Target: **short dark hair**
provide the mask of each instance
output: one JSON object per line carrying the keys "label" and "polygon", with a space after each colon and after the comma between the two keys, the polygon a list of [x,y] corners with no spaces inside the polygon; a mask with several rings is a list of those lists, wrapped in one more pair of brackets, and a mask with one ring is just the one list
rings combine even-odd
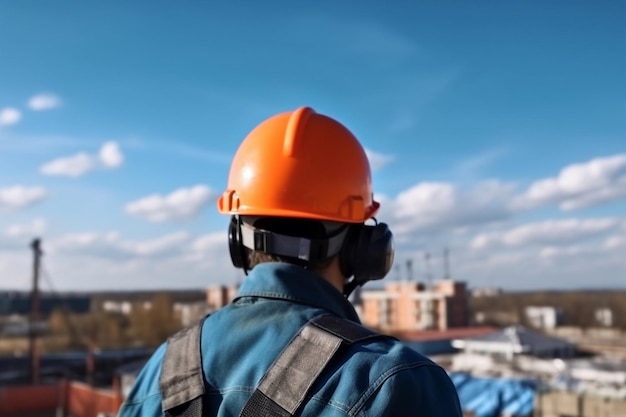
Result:
{"label": "short dark hair", "polygon": [[318,273],[328,267],[337,255],[335,255],[320,261],[310,262],[300,260],[293,258],[275,255],[253,250],[246,248],[246,251],[248,267],[251,271],[258,264],[273,262],[282,262],[301,266]]}
{"label": "short dark hair", "polygon": [[[252,225],[256,228],[266,230],[280,234],[311,239],[323,239],[327,238],[334,232],[345,225],[342,223],[321,221],[305,219],[278,217],[242,217],[243,221]],[[333,260],[338,255],[333,255],[323,260],[307,261],[295,258],[271,254],[246,248],[246,253],[248,268],[251,269],[258,264],[272,262],[282,262],[301,266],[316,272],[318,272],[328,267]]]}

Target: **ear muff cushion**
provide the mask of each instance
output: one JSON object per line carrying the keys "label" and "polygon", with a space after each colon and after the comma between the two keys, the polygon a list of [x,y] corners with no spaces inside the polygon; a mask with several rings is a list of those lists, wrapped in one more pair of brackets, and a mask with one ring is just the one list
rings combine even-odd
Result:
{"label": "ear muff cushion", "polygon": [[373,228],[369,239],[369,243],[367,249],[368,272],[370,280],[376,280],[384,278],[390,270],[392,266],[394,258],[394,248],[393,235],[386,223],[380,223]]}
{"label": "ear muff cushion", "polygon": [[229,226],[228,233],[229,250],[232,263],[237,268],[244,268],[245,264],[243,246],[242,246],[240,226],[238,220],[235,216],[232,216]]}
{"label": "ear muff cushion", "polygon": [[372,280],[376,280],[384,278],[391,268],[393,261],[394,252],[393,243],[393,235],[388,227],[385,223],[381,223],[374,226],[364,225],[353,225],[349,231],[340,256],[340,264],[342,272],[346,278],[354,275],[355,279],[362,283]]}

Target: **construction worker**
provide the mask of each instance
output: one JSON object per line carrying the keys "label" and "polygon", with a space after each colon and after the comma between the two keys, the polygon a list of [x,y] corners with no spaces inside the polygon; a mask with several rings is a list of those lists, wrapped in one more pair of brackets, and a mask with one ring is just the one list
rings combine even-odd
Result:
{"label": "construction worker", "polygon": [[250,132],[238,149],[231,166],[227,189],[218,199],[218,212],[231,216],[228,237],[231,259],[235,267],[242,268],[247,275],[234,300],[199,323],[171,337],[156,351],[140,373],[119,413],[119,417],[186,416],[391,416],[460,417],[462,413],[455,388],[444,369],[391,337],[380,335],[360,325],[358,315],[347,297],[353,289],[371,280],[382,279],[392,267],[394,250],[392,234],[386,224],[374,221],[380,204],[374,200],[369,163],[363,148],[351,132],[337,121],[305,107],[268,118]]}

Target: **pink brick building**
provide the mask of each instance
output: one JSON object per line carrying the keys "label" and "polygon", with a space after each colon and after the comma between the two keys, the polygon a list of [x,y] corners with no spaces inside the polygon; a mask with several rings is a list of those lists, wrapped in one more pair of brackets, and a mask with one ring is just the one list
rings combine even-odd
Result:
{"label": "pink brick building", "polygon": [[239,286],[237,285],[232,285],[228,286],[222,285],[217,285],[208,288],[206,292],[206,301],[208,305],[209,310],[212,311],[219,309],[223,307],[234,299],[237,293]]}
{"label": "pink brick building", "polygon": [[422,283],[407,281],[399,281],[388,283],[383,290],[365,290],[360,294],[361,300],[361,306],[360,313],[363,324],[369,327],[376,328],[386,331],[431,330],[446,330],[450,328],[464,327],[469,324],[468,297],[466,283],[450,280],[442,280],[435,283],[432,289],[427,290]]}

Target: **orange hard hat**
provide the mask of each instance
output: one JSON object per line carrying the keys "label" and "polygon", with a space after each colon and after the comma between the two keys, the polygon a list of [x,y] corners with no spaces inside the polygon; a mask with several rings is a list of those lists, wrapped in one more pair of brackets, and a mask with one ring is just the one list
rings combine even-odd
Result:
{"label": "orange hard hat", "polygon": [[354,223],[362,223],[376,214],[380,205],[373,199],[370,165],[364,149],[354,135],[343,125],[330,117],[317,113],[309,107],[301,107],[294,111],[278,114],[264,121],[251,131],[238,148],[230,168],[227,189],[219,198],[217,202],[219,213],[237,215],[288,217]]}

